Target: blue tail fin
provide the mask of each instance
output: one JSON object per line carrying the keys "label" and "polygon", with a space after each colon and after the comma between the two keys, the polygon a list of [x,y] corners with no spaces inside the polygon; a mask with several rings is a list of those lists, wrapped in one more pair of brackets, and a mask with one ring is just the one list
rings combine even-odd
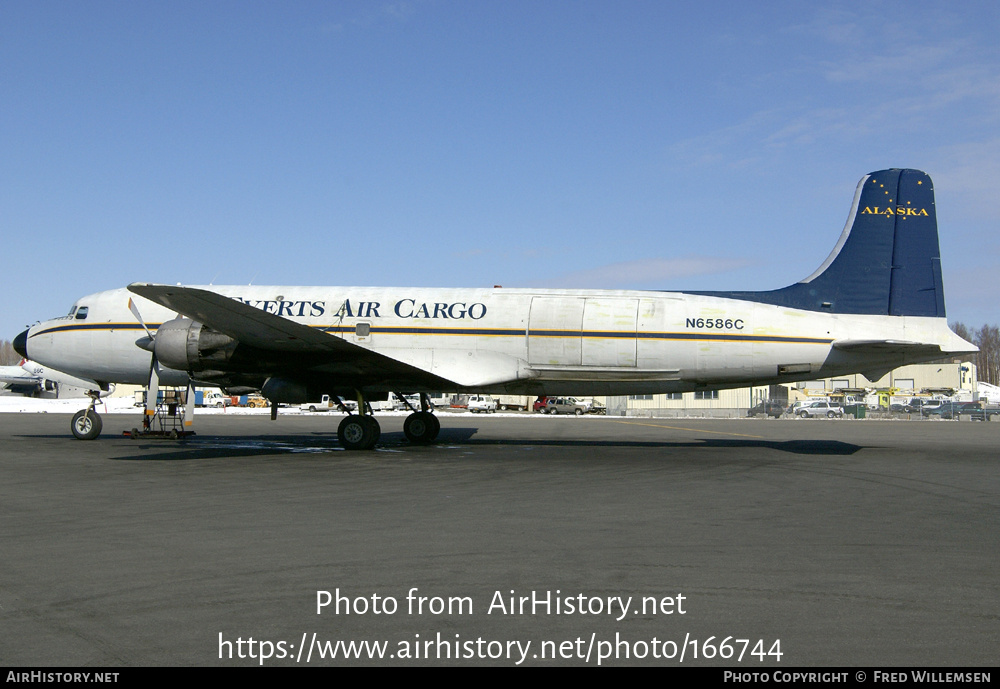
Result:
{"label": "blue tail fin", "polygon": [[945,308],[932,180],[924,172],[910,169],[890,169],[871,173],[862,179],[858,186],[848,223],[832,253],[814,274],[800,282],[778,290],[759,292],[696,292],[702,294],[747,300],[793,308],[832,313],[945,317]]}

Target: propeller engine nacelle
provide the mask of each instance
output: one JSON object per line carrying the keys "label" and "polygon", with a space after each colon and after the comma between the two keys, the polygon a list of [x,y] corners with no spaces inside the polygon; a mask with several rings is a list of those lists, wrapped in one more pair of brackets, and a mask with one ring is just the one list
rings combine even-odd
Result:
{"label": "propeller engine nacelle", "polygon": [[161,324],[157,330],[152,345],[154,355],[161,365],[172,369],[184,371],[224,370],[238,343],[232,338],[188,318],[177,318]]}

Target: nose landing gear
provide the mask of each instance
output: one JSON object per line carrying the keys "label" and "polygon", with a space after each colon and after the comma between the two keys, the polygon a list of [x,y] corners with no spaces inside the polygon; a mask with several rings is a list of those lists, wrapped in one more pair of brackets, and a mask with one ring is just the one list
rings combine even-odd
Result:
{"label": "nose landing gear", "polygon": [[102,419],[97,413],[94,408],[100,396],[100,392],[96,391],[88,391],[87,395],[91,398],[91,402],[86,409],[78,411],[73,417],[71,423],[71,430],[74,437],[80,440],[92,440],[97,438],[101,433],[103,425]]}

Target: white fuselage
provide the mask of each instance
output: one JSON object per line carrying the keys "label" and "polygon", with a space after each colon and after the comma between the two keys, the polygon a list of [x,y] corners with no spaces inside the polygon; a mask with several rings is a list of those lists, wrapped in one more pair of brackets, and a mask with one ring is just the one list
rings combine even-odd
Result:
{"label": "white fuselage", "polygon": [[[202,288],[235,298],[274,315],[305,324],[455,382],[459,390],[532,394],[612,395],[684,391],[792,381],[887,369],[923,359],[889,353],[860,355],[834,348],[834,341],[889,340],[940,344],[942,351],[969,351],[969,345],[949,331],[944,318],[825,314],[735,299],[679,293],[646,291],[325,287],[210,286]],[[150,353],[134,344],[146,334],[127,307],[131,297],[151,330],[177,315],[122,288],[80,298],[71,315],[36,324],[27,332],[30,358],[70,374],[107,383],[145,384],[149,379]],[[162,385],[184,385],[188,379],[186,372],[166,370],[159,375]],[[85,306],[86,318],[76,317]]]}

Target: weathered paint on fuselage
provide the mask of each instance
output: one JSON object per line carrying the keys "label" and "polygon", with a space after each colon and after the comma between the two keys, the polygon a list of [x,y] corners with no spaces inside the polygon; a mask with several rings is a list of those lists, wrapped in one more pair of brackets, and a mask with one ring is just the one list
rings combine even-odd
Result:
{"label": "weathered paint on fuselage", "polygon": [[[939,343],[966,350],[942,318],[825,314],[741,300],[680,293],[636,291],[326,287],[203,286],[273,314],[311,326],[455,382],[460,389],[488,392],[600,395],[655,393],[785,382],[895,367],[902,363],[899,354],[863,357],[832,348],[835,340],[898,340]],[[150,354],[134,343],[146,334],[127,308],[132,297],[151,330],[176,314],[121,288],[80,298],[75,307],[88,307],[85,320],[67,316],[34,325],[27,334],[30,358],[71,374],[111,383],[145,384],[149,378]],[[161,371],[161,384],[186,385],[186,372]]]}

